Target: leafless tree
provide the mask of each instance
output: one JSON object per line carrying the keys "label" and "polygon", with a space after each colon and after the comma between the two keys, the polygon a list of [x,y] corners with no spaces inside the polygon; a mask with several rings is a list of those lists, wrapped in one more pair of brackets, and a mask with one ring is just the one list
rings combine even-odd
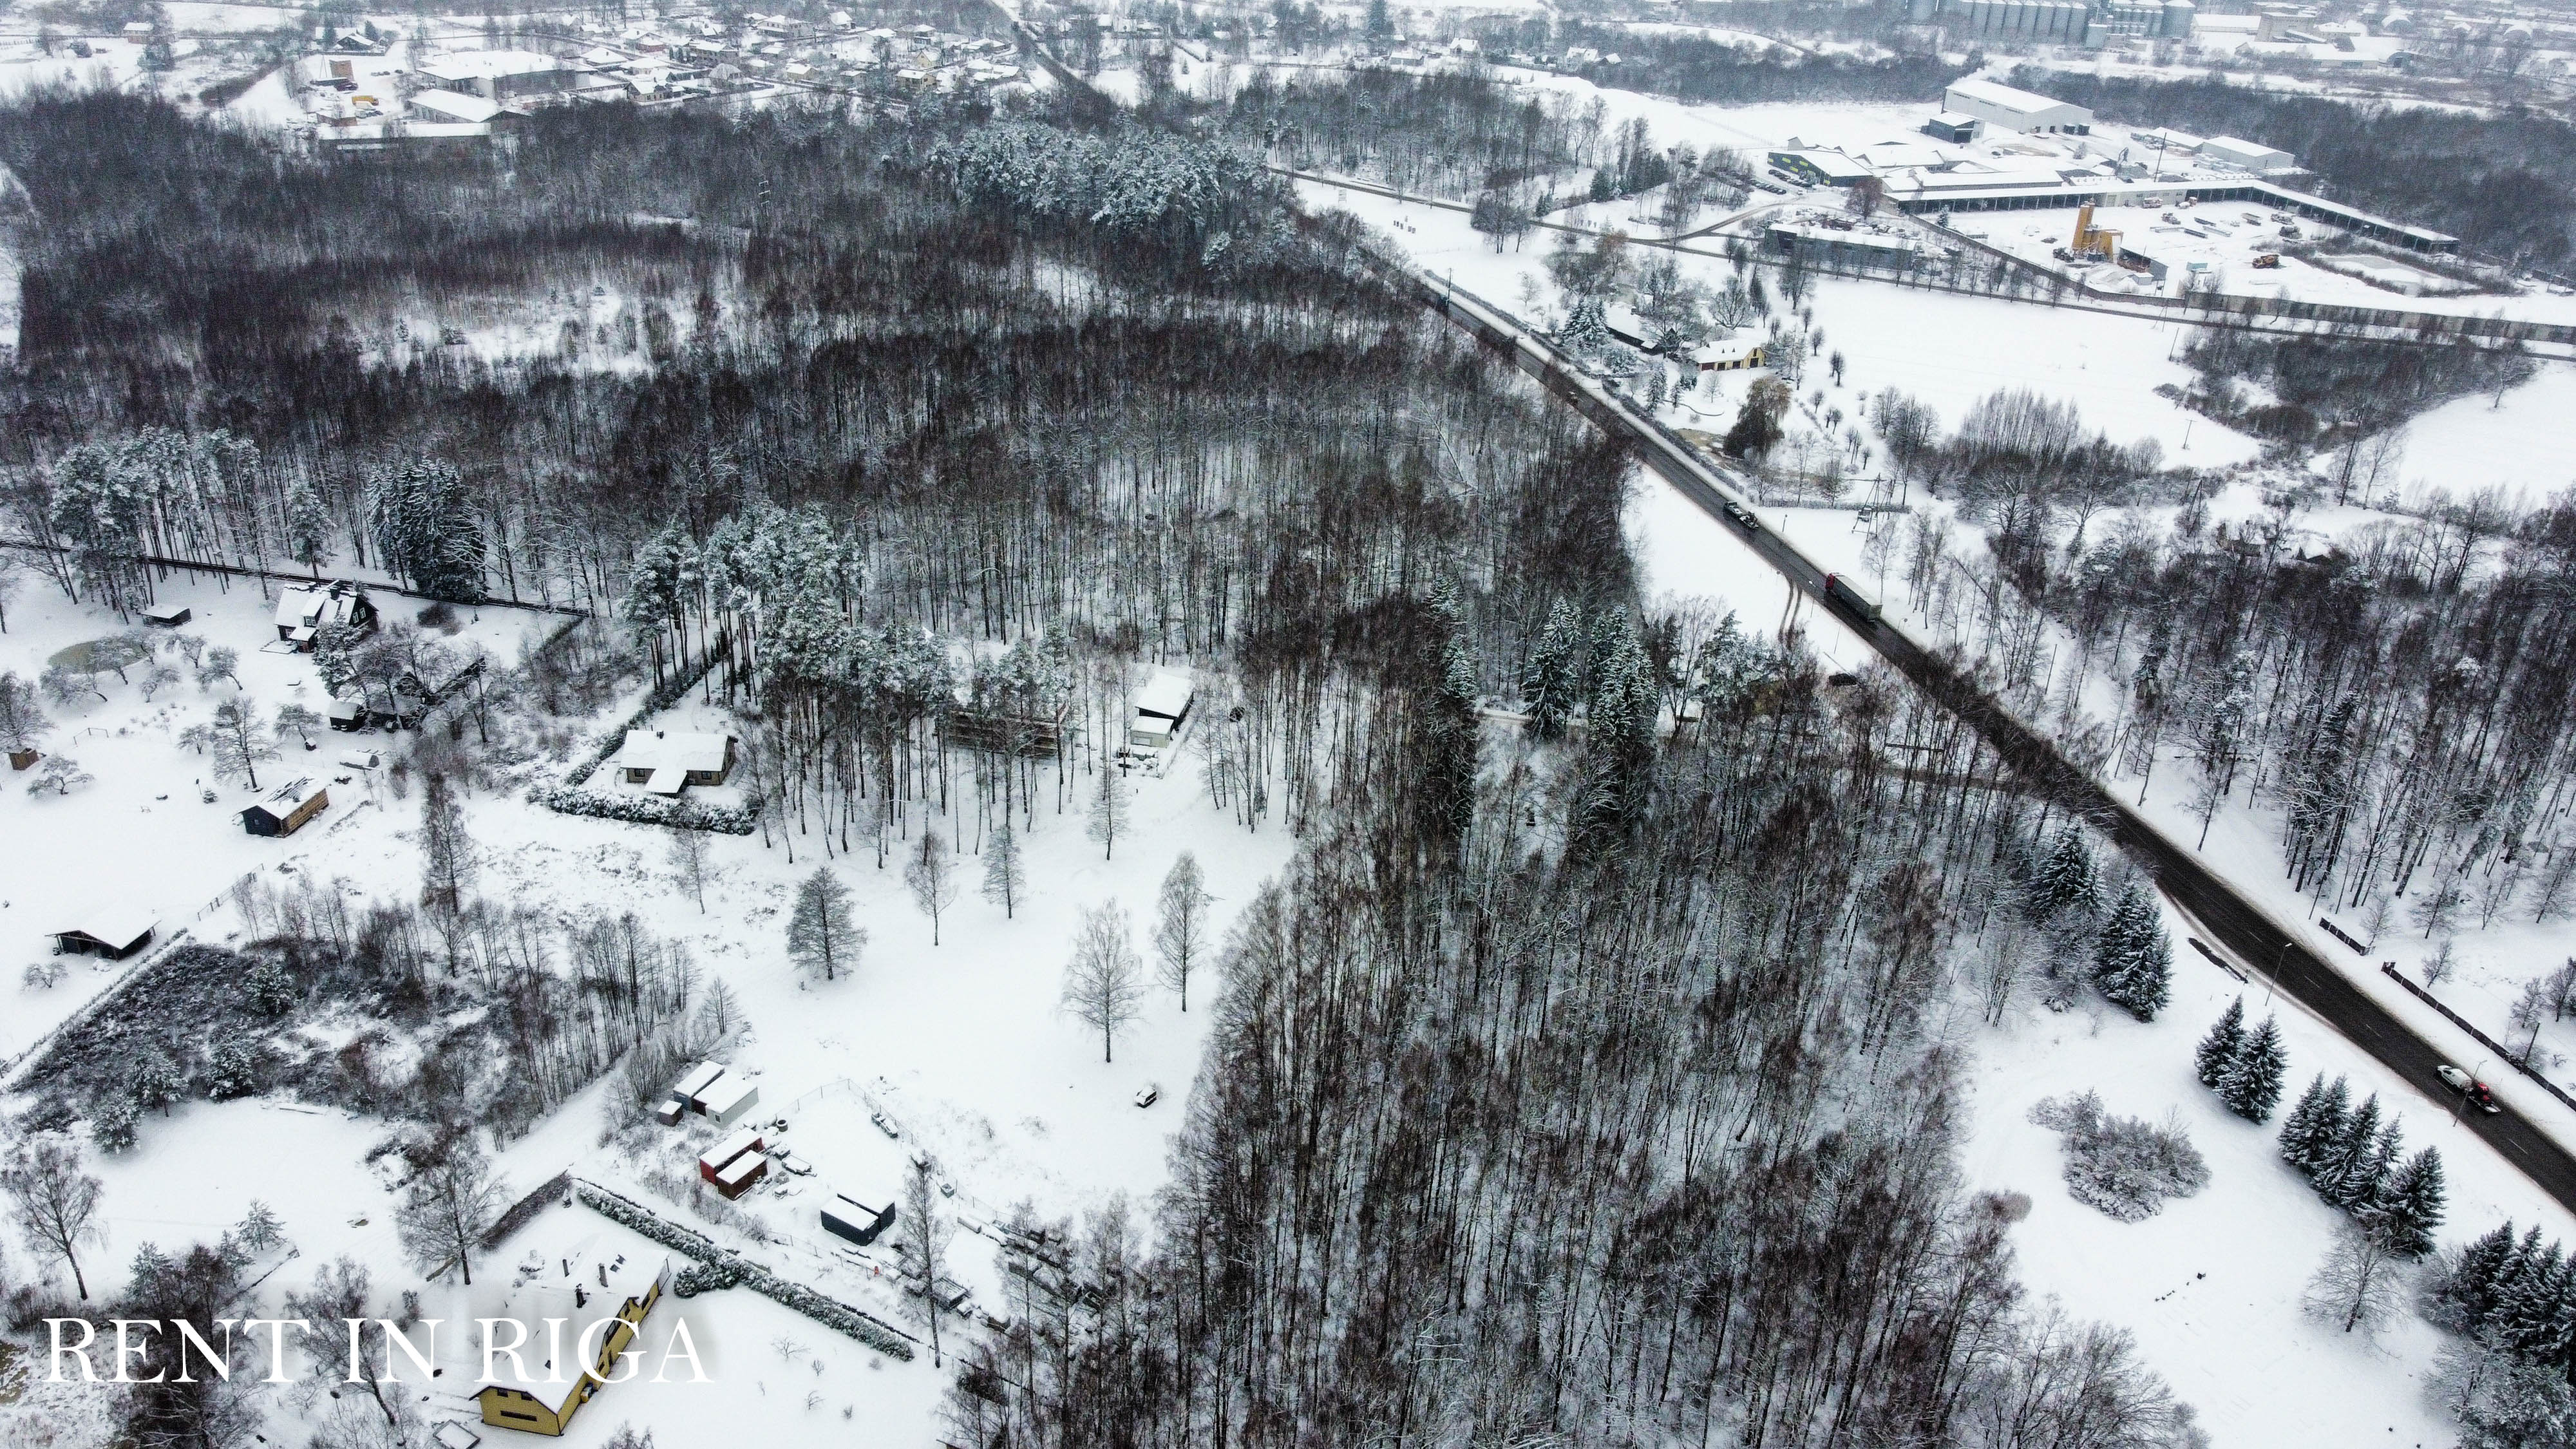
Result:
{"label": "leafless tree", "polygon": [[916,1163],[905,1184],[902,1216],[903,1254],[907,1271],[921,1282],[930,1344],[936,1366],[942,1363],[940,1329],[943,1310],[940,1285],[946,1271],[946,1250],[952,1228],[939,1213],[939,1196],[930,1164]]}
{"label": "leafless tree", "polygon": [[934,946],[938,945],[941,918],[946,908],[954,902],[959,890],[956,861],[937,831],[924,828],[904,869],[904,878],[917,908],[931,920],[934,932]]}
{"label": "leafless tree", "polygon": [[1064,985],[1063,1004],[1078,1020],[1103,1034],[1104,1064],[1114,1060],[1115,1038],[1140,1017],[1142,1004],[1141,963],[1133,946],[1128,916],[1114,900],[1083,911]]}
{"label": "leafless tree", "polygon": [[2390,1252],[2379,1236],[2358,1223],[2338,1223],[2335,1243],[2305,1291],[2303,1305],[2313,1315],[2349,1333],[2357,1328],[2373,1333],[2391,1318],[2402,1298],[2402,1260]]}
{"label": "leafless tree", "polygon": [[704,892],[709,872],[709,845],[704,832],[687,828],[672,828],[666,843],[666,857],[678,881],[688,890],[701,912],[705,911]]}
{"label": "leafless tree", "polygon": [[1187,1012],[1189,979],[1194,966],[1206,948],[1208,908],[1215,898],[1204,889],[1202,874],[1193,854],[1184,850],[1164,880],[1158,901],[1158,917],[1153,938],[1161,966],[1162,983],[1179,994],[1181,1010]]}
{"label": "leafless tree", "polygon": [[468,1142],[456,1142],[417,1175],[409,1186],[407,1200],[397,1211],[397,1227],[407,1253],[426,1275],[434,1276],[452,1264],[460,1270],[464,1283],[471,1286],[471,1255],[479,1247],[481,1237],[506,1204],[507,1188],[493,1172],[489,1160]]}
{"label": "leafless tree", "polygon": [[95,1218],[104,1188],[99,1178],[83,1172],[80,1147],[61,1133],[43,1133],[20,1145],[0,1167],[0,1190],[12,1199],[22,1232],[31,1250],[41,1255],[59,1255],[74,1274],[78,1298],[87,1300],[85,1279],[77,1257],[78,1246],[99,1239]]}

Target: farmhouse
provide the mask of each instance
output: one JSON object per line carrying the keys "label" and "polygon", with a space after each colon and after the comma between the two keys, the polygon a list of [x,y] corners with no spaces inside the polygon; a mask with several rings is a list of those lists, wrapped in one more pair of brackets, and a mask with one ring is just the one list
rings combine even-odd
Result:
{"label": "farmhouse", "polygon": [[327,790],[306,780],[298,780],[279,790],[268,799],[245,809],[240,814],[246,833],[257,836],[280,837],[292,834],[328,806]]}
{"label": "farmhouse", "polygon": [[97,909],[78,919],[77,925],[53,933],[57,954],[87,954],[113,959],[128,957],[150,943],[158,926],[157,918],[141,908],[128,906]]}
{"label": "farmhouse", "polygon": [[290,587],[281,593],[274,620],[281,640],[309,653],[314,648],[321,629],[338,625],[369,632],[376,626],[378,611],[362,588],[345,580]]}
{"label": "farmhouse", "polygon": [[723,785],[735,760],[738,742],[734,736],[720,733],[629,730],[617,758],[624,780],[655,794],[677,796],[687,785]]}
{"label": "farmhouse", "polygon": [[1158,749],[1169,744],[1187,717],[1194,695],[1194,683],[1188,673],[1160,671],[1138,692],[1129,738],[1132,745]]}
{"label": "farmhouse", "polygon": [[583,1327],[613,1317],[614,1326],[579,1340],[599,1345],[593,1362],[559,1373],[550,1363],[533,1370],[522,1360],[545,1353],[534,1344],[518,1354],[495,1354],[490,1366],[493,1379],[475,1394],[485,1425],[551,1436],[564,1434],[578,1411],[618,1369],[618,1362],[670,1281],[668,1257],[643,1258],[619,1252],[609,1255],[587,1240],[570,1253],[525,1266],[506,1315],[528,1324],[552,1318]]}
{"label": "farmhouse", "polygon": [[1691,354],[1691,359],[1700,371],[1735,370],[1763,366],[1764,350],[1760,340],[1730,338],[1712,342],[1697,349]]}

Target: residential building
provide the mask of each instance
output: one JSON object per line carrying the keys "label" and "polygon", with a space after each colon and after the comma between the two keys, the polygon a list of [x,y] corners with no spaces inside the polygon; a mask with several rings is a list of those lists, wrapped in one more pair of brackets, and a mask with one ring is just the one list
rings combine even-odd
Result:
{"label": "residential building", "polygon": [[737,755],[738,740],[728,733],[648,730],[629,730],[616,760],[626,782],[640,785],[653,794],[676,796],[688,785],[711,786],[724,784]]}
{"label": "residential building", "polygon": [[[598,1346],[592,1362],[558,1366],[544,1360],[532,1371],[525,1360],[547,1352],[540,1339],[514,1353],[493,1354],[490,1380],[475,1395],[485,1425],[554,1437],[566,1433],[576,1414],[616,1372],[616,1364],[669,1284],[669,1258],[610,1253],[591,1239],[557,1258],[536,1260],[512,1290],[507,1316],[532,1325],[553,1317],[567,1323],[566,1341]],[[613,1318],[613,1327],[582,1337],[581,1330]]]}
{"label": "residential building", "polygon": [[297,780],[274,793],[270,798],[240,811],[240,817],[247,834],[266,837],[289,836],[328,807],[327,789],[308,780]]}

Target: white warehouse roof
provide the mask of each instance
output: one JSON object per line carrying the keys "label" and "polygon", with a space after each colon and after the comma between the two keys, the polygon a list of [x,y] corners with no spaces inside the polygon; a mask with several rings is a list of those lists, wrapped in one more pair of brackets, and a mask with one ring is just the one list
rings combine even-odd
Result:
{"label": "white warehouse roof", "polygon": [[561,68],[561,62],[553,56],[524,50],[472,50],[451,53],[434,57],[418,66],[419,74],[442,81],[466,81],[545,73]]}

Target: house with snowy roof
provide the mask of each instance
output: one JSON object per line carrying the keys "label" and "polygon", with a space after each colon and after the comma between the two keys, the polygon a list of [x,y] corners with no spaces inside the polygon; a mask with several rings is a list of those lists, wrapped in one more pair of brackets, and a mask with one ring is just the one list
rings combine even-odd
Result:
{"label": "house with snowy roof", "polygon": [[676,796],[688,785],[712,786],[724,784],[737,756],[738,740],[728,733],[636,729],[628,731],[615,760],[627,783],[643,786],[649,793]]}
{"label": "house with snowy roof", "polygon": [[[585,1331],[564,1334],[566,1348],[597,1346],[592,1362],[555,1364],[549,1357],[550,1341],[533,1335],[524,1349],[488,1355],[485,1379],[474,1396],[486,1425],[551,1436],[564,1435],[576,1414],[618,1370],[618,1362],[671,1281],[668,1256],[606,1248],[593,1236],[554,1257],[534,1256],[521,1265],[503,1316],[528,1325],[556,1318]],[[597,1332],[587,1331],[592,1324],[613,1319],[613,1326]]]}

